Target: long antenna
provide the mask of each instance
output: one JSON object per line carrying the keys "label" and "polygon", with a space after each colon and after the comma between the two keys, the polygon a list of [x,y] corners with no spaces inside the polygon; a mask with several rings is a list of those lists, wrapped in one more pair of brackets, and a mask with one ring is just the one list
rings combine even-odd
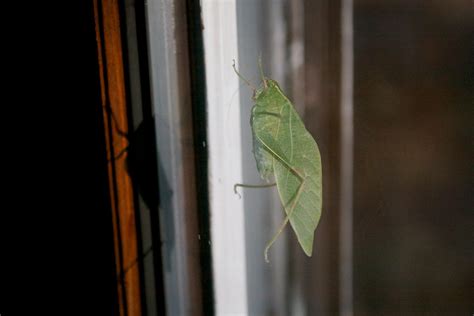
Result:
{"label": "long antenna", "polygon": [[254,90],[256,90],[256,88],[246,79],[237,71],[235,64],[235,60],[233,60],[233,64],[232,66],[235,72],[239,77],[242,80],[250,87]]}
{"label": "long antenna", "polygon": [[268,87],[266,79],[264,75],[262,63],[262,59],[261,52],[258,59],[258,65],[262,81],[263,81],[265,88],[269,88]]}

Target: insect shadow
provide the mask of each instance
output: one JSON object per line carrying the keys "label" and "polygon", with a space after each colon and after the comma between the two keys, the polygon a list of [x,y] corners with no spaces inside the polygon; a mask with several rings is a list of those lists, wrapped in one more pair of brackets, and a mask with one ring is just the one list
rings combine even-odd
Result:
{"label": "insect shadow", "polygon": [[[125,155],[125,166],[134,187],[142,198],[148,209],[153,210],[157,210],[166,201],[160,201],[160,188],[164,194],[161,196],[169,197],[173,194],[168,182],[165,177],[159,179],[159,175],[164,175],[164,170],[157,154],[155,126],[155,121],[153,116],[146,116],[134,131],[127,133],[116,128],[117,133],[127,139],[128,145],[112,158],[116,163]],[[113,119],[116,127],[115,119]]]}
{"label": "insect shadow", "polygon": [[[124,274],[131,268],[137,264],[142,265],[145,258],[151,254],[153,255],[154,268],[155,272],[155,287],[157,291],[157,298],[163,290],[163,262],[161,254],[162,237],[161,226],[166,229],[165,233],[169,251],[172,252],[175,245],[174,236],[174,225],[172,222],[173,216],[163,216],[164,224],[160,224],[159,209],[167,210],[171,209],[171,201],[173,194],[172,190],[165,176],[164,169],[157,153],[156,135],[155,128],[155,121],[154,116],[150,115],[145,117],[136,129],[128,133],[123,132],[116,128],[116,132],[127,139],[128,145],[112,158],[113,163],[119,163],[125,157],[124,161],[126,170],[131,179],[133,188],[142,199],[148,211],[151,224],[151,237],[152,245],[144,249],[139,241],[140,255],[128,266],[124,268]],[[147,221],[147,219],[140,219],[140,214],[147,214],[138,210],[140,206],[137,194],[134,201],[137,206],[136,216],[137,232],[141,241],[141,220]],[[113,113],[110,113],[114,126],[118,126]]]}

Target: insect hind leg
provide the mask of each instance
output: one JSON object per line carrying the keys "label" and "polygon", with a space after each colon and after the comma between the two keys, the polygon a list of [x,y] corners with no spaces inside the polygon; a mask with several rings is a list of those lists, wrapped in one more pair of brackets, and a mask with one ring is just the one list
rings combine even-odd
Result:
{"label": "insect hind leg", "polygon": [[278,238],[281,233],[282,233],[289,221],[295,209],[304,186],[306,181],[307,180],[303,179],[298,189],[293,202],[290,209],[286,213],[286,206],[285,209],[286,217],[273,237],[268,243],[265,248],[264,253],[265,260],[268,264],[270,262],[268,258],[268,252],[270,248]]}

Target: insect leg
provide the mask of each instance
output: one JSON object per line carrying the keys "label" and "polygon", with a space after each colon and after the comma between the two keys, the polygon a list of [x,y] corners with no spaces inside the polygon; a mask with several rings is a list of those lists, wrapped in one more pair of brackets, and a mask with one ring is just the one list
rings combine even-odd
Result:
{"label": "insect leg", "polygon": [[[273,244],[284,229],[293,213],[305,184],[305,178],[291,163],[286,157],[285,153],[281,149],[278,143],[274,139],[271,135],[265,132],[260,132],[257,136],[260,142],[264,145],[267,150],[271,153],[289,169],[295,176],[299,178],[301,182],[291,206],[286,213],[287,215],[285,219],[279,228],[277,232],[267,245],[264,252],[265,260],[267,262],[269,262],[268,257],[268,250]],[[287,206],[284,206],[286,211]]]}
{"label": "insect leg", "polygon": [[235,194],[239,195],[240,199],[241,197],[242,196],[238,193],[237,188],[237,187],[250,188],[266,188],[271,187],[276,185],[276,183],[267,184],[259,185],[254,185],[242,184],[238,183],[234,185],[234,190]]}
{"label": "insect leg", "polygon": [[270,248],[277,239],[281,233],[282,233],[288,222],[293,213],[294,210],[299,200],[299,197],[303,189],[305,182],[305,180],[303,180],[298,188],[298,190],[293,202],[291,208],[288,210],[287,215],[282,223],[276,233],[266,246],[264,252],[265,261],[269,264],[268,253],[268,252]]}

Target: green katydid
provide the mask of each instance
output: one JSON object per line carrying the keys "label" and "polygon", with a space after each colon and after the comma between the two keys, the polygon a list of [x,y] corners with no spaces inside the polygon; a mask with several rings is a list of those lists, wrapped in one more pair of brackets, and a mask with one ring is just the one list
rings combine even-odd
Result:
{"label": "green katydid", "polygon": [[320,152],[315,141],[304,125],[292,104],[281,90],[277,82],[264,76],[260,59],[259,66],[262,83],[259,88],[255,88],[237,71],[234,60],[233,68],[237,75],[249,86],[254,90],[253,100],[255,104],[252,109],[250,123],[252,128],[253,142],[253,149],[258,171],[262,179],[269,181],[273,177],[276,182],[272,184],[258,185],[235,184],[234,189],[235,193],[237,187],[258,188],[276,185],[286,216],[283,222],[272,239],[268,243],[264,251],[265,261],[268,262],[268,251],[289,222],[295,233],[299,243],[307,256],[312,256],[314,233],[320,219],[322,207],[322,172]]}

